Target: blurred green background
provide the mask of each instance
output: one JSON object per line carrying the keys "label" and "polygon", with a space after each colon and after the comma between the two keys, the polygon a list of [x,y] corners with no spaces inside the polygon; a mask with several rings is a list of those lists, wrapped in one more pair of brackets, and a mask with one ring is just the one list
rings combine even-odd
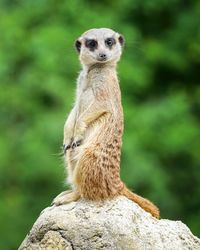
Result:
{"label": "blurred green background", "polygon": [[150,0],[104,0],[100,1],[60,0],[0,0],[0,7],[0,197],[0,250],[17,249],[41,211],[48,206],[57,194],[65,189],[64,184],[65,177],[62,159],[59,155],[62,143],[64,121],[73,104],[77,76],[80,69],[77,55],[73,45],[75,39],[87,29],[95,27],[110,27],[123,34],[127,40],[122,59],[118,67],[125,117],[125,130],[123,142],[121,174],[124,181],[139,194],[154,201],[160,209],[162,218],[181,220],[188,225],[194,234],[200,237],[200,83],[199,79],[200,69],[200,1],[192,1],[170,0],[166,1]]}

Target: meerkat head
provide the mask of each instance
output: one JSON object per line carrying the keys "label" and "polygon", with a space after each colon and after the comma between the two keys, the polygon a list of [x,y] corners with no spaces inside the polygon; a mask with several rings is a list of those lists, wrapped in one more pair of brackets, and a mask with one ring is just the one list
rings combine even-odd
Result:
{"label": "meerkat head", "polygon": [[122,48],[124,44],[124,40],[123,36],[116,32],[110,29],[106,28],[101,28],[99,29],[91,29],[82,34],[80,38],[75,42],[75,46],[79,54],[79,57],[82,64],[85,65],[89,66],[95,64],[112,64],[118,62],[120,58],[122,52]]}

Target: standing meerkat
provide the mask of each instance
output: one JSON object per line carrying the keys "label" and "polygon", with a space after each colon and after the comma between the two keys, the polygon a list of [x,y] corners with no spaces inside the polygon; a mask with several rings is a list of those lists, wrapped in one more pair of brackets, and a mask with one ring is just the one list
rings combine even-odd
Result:
{"label": "standing meerkat", "polygon": [[121,94],[116,69],[117,62],[119,61],[124,43],[124,37],[110,29],[104,28],[92,29],[85,32],[81,36],[75,43],[76,48],[79,54],[79,58],[82,65],[82,70],[78,78],[75,104],[68,117],[64,127],[64,148],[65,158],[68,168],[68,182],[72,185],[72,190],[63,192],[54,199],[53,204],[59,205],[77,200],[82,197],[83,198],[96,201],[111,199],[117,196],[122,195],[135,202],[146,211],[151,213],[154,217],[159,218],[159,211],[157,207],[147,199],[141,197],[136,194],[131,192],[120,179],[120,160],[124,120],[121,102]]}

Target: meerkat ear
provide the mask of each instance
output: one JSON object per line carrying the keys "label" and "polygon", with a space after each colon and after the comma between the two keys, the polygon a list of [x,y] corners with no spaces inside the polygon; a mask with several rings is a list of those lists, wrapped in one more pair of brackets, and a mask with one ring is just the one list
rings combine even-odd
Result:
{"label": "meerkat ear", "polygon": [[120,34],[119,35],[119,39],[118,37],[119,43],[122,45],[120,46],[124,46],[125,42],[125,41],[124,37]]}
{"label": "meerkat ear", "polygon": [[78,53],[80,53],[81,47],[81,42],[78,40],[76,40],[75,43],[75,48],[77,49]]}

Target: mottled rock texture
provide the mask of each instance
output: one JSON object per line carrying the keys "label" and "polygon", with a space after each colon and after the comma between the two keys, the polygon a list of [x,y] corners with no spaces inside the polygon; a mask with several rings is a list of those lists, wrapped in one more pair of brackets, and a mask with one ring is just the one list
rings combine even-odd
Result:
{"label": "mottled rock texture", "polygon": [[124,197],[119,197],[111,201],[107,201],[103,203],[95,203],[82,200],[61,206],[54,206],[46,208],[41,214],[33,226],[30,232],[26,237],[19,248],[20,250],[31,249],[41,249],[90,250],[100,249],[111,250],[184,250],[188,249],[195,250],[200,250],[200,240],[192,234],[186,225],[179,221],[172,221],[164,219],[158,220],[154,218],[148,213],[143,210],[136,204]]}

